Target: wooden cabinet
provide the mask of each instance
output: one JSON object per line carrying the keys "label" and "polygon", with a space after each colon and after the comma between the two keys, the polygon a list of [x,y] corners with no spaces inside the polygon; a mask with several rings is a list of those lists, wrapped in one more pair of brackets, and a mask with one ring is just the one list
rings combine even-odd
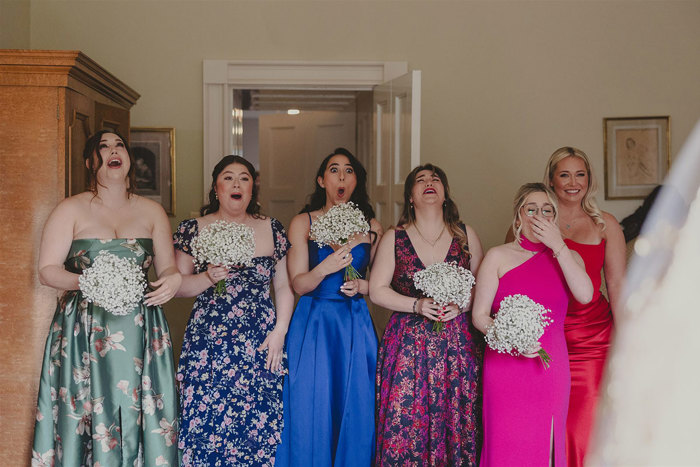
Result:
{"label": "wooden cabinet", "polygon": [[3,428],[0,438],[0,457],[2,465],[28,465],[31,454],[35,407],[44,345],[56,303],[56,290],[39,285],[37,269],[39,243],[44,222],[55,205],[66,196],[84,191],[87,173],[81,154],[87,137],[97,129],[114,128],[128,139],[130,109],[140,96],[84,54],[74,51],[0,50],[0,376],[0,424]]}

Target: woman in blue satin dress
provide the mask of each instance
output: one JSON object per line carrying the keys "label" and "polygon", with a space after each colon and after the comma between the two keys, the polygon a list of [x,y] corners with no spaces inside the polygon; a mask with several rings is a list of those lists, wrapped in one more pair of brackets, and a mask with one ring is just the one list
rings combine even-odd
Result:
{"label": "woman in blue satin dress", "polygon": [[[285,379],[283,392],[284,422],[282,441],[277,450],[276,466],[369,466],[372,462],[375,442],[374,399],[374,380],[377,352],[377,336],[363,296],[369,292],[366,274],[382,231],[371,207],[366,189],[366,172],[358,160],[346,149],[338,148],[324,159],[317,173],[315,190],[306,206],[291,222],[289,236],[292,246],[288,253],[288,271],[295,292],[302,295],[293,314],[287,336],[289,373]],[[333,205],[351,201],[360,207],[369,223],[370,233],[354,237],[347,245],[336,249],[327,246],[319,247],[309,237],[310,225]],[[344,268],[351,263],[364,278],[344,282]]]}

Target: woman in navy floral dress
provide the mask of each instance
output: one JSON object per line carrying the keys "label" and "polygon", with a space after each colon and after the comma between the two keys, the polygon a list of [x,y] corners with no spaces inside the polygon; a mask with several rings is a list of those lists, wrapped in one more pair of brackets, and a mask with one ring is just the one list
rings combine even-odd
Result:
{"label": "woman in navy floral dress", "polygon": [[[203,217],[182,221],[174,236],[177,264],[184,277],[179,296],[197,296],[186,330],[177,374],[181,399],[181,430],[179,438],[183,466],[222,466],[231,465],[264,466],[272,465],[282,426],[282,386],[286,364],[283,360],[284,342],[293,307],[293,293],[287,279],[286,255],[289,245],[284,229],[277,219],[264,217],[259,214],[254,168],[248,161],[238,156],[226,156],[214,167],[210,203],[201,210]],[[252,267],[228,269],[218,265],[194,265],[191,253],[191,243],[201,229],[218,220],[241,223],[253,227],[256,244]],[[225,278],[226,290],[222,297],[214,294],[215,284]],[[277,311],[273,305],[270,294],[270,283],[274,285]]]}
{"label": "woman in navy floral dress", "polygon": [[[465,466],[478,464],[481,435],[481,370],[483,347],[481,335],[471,325],[470,306],[462,310],[453,304],[441,308],[429,298],[422,297],[413,284],[413,274],[438,261],[453,262],[476,273],[483,254],[479,239],[472,228],[461,223],[456,205],[450,198],[446,175],[439,167],[428,164],[415,168],[408,176],[404,188],[404,208],[398,227],[387,232],[380,243],[370,281],[370,297],[375,304],[395,311],[387,325],[380,347],[377,368],[377,441],[375,466]],[[434,321],[446,323],[442,331],[433,331]]]}

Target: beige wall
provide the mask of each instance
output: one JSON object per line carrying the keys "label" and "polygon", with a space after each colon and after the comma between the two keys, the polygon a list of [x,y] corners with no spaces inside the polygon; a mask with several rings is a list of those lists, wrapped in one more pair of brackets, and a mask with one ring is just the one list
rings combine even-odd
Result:
{"label": "beige wall", "polygon": [[17,49],[30,49],[30,0],[0,0],[0,48]]}
{"label": "beige wall", "polygon": [[[672,153],[676,153],[700,114],[700,1],[426,1],[422,2],[296,1],[138,1],[91,2],[31,0],[31,48],[80,49],[143,95],[131,113],[133,126],[171,126],[177,129],[177,222],[199,208],[202,189],[202,59],[311,60],[367,60],[408,61],[410,68],[423,70],[422,161],[433,161],[447,170],[464,220],[475,228],[488,248],[502,240],[509,222],[512,197],[519,184],[540,179],[547,156],[560,145],[575,145],[590,154],[599,177],[603,174],[602,117],[671,115]],[[605,202],[600,194],[601,205],[621,219],[640,205],[639,201]],[[175,333],[183,326],[188,303],[168,307]]]}

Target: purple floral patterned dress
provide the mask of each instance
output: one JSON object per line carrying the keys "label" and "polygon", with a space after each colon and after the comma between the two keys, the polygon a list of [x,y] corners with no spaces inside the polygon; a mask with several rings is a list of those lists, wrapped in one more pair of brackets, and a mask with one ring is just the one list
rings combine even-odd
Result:
{"label": "purple floral patterned dress", "polygon": [[[432,331],[432,322],[418,315],[396,312],[390,318],[380,346],[377,370],[377,435],[376,466],[465,466],[478,464],[481,439],[481,370],[483,355],[483,337],[471,324],[471,312],[465,313],[447,323],[442,332]],[[406,296],[421,297],[413,283],[413,275],[425,267],[419,258],[404,228],[400,227],[395,230],[395,268],[391,286],[397,292]],[[454,237],[445,260],[469,269],[470,255],[462,251]]]}
{"label": "purple floral patterned dress", "polygon": [[[253,266],[238,269],[232,268],[226,280],[226,294],[218,297],[214,295],[214,287],[210,287],[197,297],[186,330],[177,375],[180,389],[181,423],[179,446],[183,453],[182,466],[227,466],[231,465],[264,466],[274,465],[274,457],[282,428],[282,391],[284,375],[273,373],[264,369],[266,353],[256,351],[276,324],[276,313],[270,294],[270,286],[277,262],[286,255],[289,245],[284,229],[279,221],[271,219],[274,243],[274,256],[253,257]],[[197,220],[191,219],[182,222],[174,234],[175,248],[189,254],[191,242],[198,234]],[[206,266],[195,265],[195,273],[205,270]],[[286,357],[283,363],[286,371]]]}

